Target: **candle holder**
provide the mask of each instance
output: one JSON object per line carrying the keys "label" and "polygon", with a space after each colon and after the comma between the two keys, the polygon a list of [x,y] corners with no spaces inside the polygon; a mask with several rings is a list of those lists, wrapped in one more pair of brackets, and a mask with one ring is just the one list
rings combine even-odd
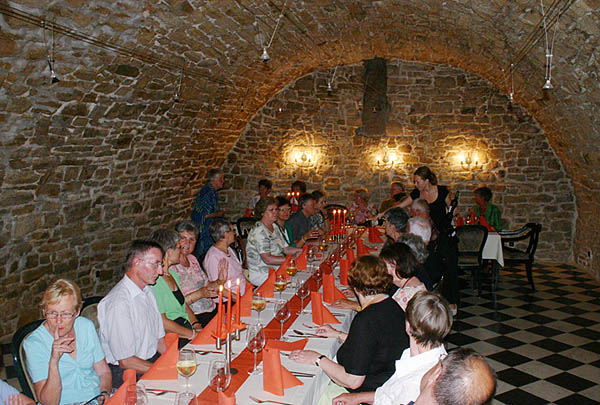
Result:
{"label": "candle holder", "polygon": [[230,369],[231,376],[232,375],[238,374],[238,370],[232,367],[231,368],[232,352],[232,341],[236,340],[239,341],[241,336],[240,330],[244,329],[247,325],[239,323],[235,325],[235,330],[227,333],[224,339],[221,337],[216,337],[216,349],[221,350],[225,345],[224,349],[225,359]]}

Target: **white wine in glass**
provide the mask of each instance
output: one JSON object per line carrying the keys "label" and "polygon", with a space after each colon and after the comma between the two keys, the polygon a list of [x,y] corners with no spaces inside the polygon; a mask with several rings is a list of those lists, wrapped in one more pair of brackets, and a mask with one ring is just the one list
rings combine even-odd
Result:
{"label": "white wine in glass", "polygon": [[282,292],[286,289],[287,285],[287,281],[284,275],[277,275],[274,285],[275,290],[279,292],[279,298],[282,299]]}
{"label": "white wine in glass", "polygon": [[186,392],[189,392],[190,387],[189,384],[189,377],[195,373],[197,366],[195,352],[191,350],[187,349],[182,349],[179,354],[178,360],[176,364],[177,369],[180,375],[186,378]]}
{"label": "white wine in glass", "polygon": [[266,300],[262,293],[260,292],[254,292],[251,304],[253,310],[257,311],[258,315],[258,322],[260,325],[260,314],[266,307]]}

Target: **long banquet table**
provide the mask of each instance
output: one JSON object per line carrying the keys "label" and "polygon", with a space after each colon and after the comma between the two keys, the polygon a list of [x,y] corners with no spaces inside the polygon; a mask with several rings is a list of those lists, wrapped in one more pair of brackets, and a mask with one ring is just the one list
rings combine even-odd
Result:
{"label": "long banquet table", "polygon": [[[298,371],[314,374],[314,377],[300,377],[303,385],[285,389],[284,396],[276,396],[263,390],[263,375],[252,375],[246,378],[237,389],[233,386],[225,392],[229,393],[235,390],[236,403],[240,405],[256,403],[250,399],[250,395],[265,400],[273,400],[298,405],[311,405],[317,402],[319,397],[329,381],[329,377],[314,365],[299,364],[282,355],[281,360],[282,365],[291,371]],[[148,401],[150,405],[174,404],[176,392],[184,391],[185,379],[179,375],[177,380],[162,380],[142,381],[145,387],[171,391],[159,396],[148,393]],[[196,354],[198,366],[196,371],[190,378],[191,389],[197,395],[205,391],[208,385],[208,370],[211,360],[224,358],[223,353]],[[279,339],[280,325],[274,318],[274,301],[280,297],[275,291],[275,298],[268,300],[267,306],[260,316],[261,323],[265,326],[266,339]],[[232,341],[232,367],[239,367],[238,371],[244,378],[253,365],[253,359],[240,361],[244,356],[238,356],[245,350],[246,334],[243,330],[239,341]],[[335,338],[309,338],[305,349],[314,350],[333,359],[341,343]],[[310,331],[304,324],[313,325],[310,298],[304,299],[305,313],[283,324],[286,336],[295,329]],[[341,323],[333,326],[347,332],[354,315],[354,311],[328,308]],[[294,295],[298,287],[288,285],[281,298],[290,302],[290,310],[298,312],[300,305],[300,299]],[[309,269],[299,272],[292,278],[298,286],[312,277]],[[336,245],[330,244],[328,251],[324,252],[322,257],[313,263],[313,267],[318,267]],[[188,344],[188,348],[216,351],[215,344],[198,346]],[[257,313],[252,310],[252,316],[248,318],[241,317],[245,324],[257,323]],[[198,405],[205,404],[216,405],[216,400],[203,400],[201,395],[197,401]],[[333,269],[336,276],[336,286],[341,289],[345,288],[339,284],[339,265]],[[262,352],[258,352],[259,365],[262,358]],[[289,338],[289,341],[301,340],[301,338]],[[237,378],[238,383],[243,379]],[[318,291],[322,291],[321,285]]]}

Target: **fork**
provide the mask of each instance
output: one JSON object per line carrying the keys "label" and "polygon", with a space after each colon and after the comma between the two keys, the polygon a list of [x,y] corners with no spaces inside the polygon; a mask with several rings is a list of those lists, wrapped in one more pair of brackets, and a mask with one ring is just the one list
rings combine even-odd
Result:
{"label": "fork", "polygon": [[294,405],[290,403],[276,401],[272,400],[262,400],[252,396],[249,396],[250,399],[257,403],[271,403],[283,405]]}

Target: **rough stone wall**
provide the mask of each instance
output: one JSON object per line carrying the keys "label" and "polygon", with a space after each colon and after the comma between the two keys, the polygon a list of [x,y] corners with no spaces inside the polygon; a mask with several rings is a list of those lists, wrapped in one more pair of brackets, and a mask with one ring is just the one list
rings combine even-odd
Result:
{"label": "rough stone wall", "polygon": [[[390,179],[400,179],[408,189],[412,189],[411,173],[421,165],[428,165],[438,174],[440,183],[461,191],[460,205],[463,210],[474,203],[471,191],[480,184],[487,184],[494,192],[493,202],[500,206],[507,229],[515,229],[529,222],[540,222],[543,226],[537,257],[541,260],[555,260],[562,262],[571,260],[576,211],[573,189],[570,181],[539,127],[517,104],[509,107],[508,98],[478,76],[448,66],[390,60],[388,64],[388,98],[391,110],[386,136],[363,136],[355,132],[361,125],[361,110],[364,68],[362,64],[337,68],[332,94],[327,94],[327,82],[333,74],[332,70],[318,72],[298,79],[270,101],[252,120],[228,156],[224,168],[231,177],[231,189],[223,192],[227,210],[239,215],[256,189],[257,182],[262,176],[273,180],[276,192],[287,192],[292,181],[297,178],[307,181],[310,191],[320,187],[328,193],[328,201],[348,204],[354,187],[363,186],[370,190],[372,201],[378,203],[387,197]],[[298,152],[308,151],[316,157],[317,164],[310,168],[298,167],[294,161]],[[478,159],[481,168],[466,170],[460,164],[461,157],[469,150],[473,153],[473,160]],[[398,156],[394,169],[378,167],[377,160],[386,154]]]}

